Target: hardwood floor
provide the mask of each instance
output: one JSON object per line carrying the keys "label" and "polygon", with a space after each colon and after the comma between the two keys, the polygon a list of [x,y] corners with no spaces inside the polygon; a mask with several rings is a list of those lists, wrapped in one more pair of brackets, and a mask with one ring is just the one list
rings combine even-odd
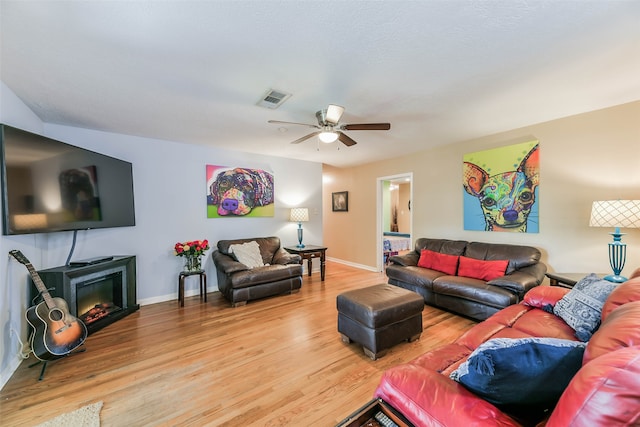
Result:
{"label": "hardwood floor", "polygon": [[209,301],[203,304],[197,296],[187,298],[182,309],[177,301],[149,305],[88,337],[85,352],[49,364],[43,381],[37,382],[40,367],[27,368],[35,359],[24,361],[0,393],[0,426],[31,426],[94,402],[104,401],[101,418],[102,426],[154,426],[169,425],[192,426],[333,426],[371,399],[383,370],[411,359],[430,349],[452,341],[473,325],[473,321],[427,306],[423,314],[423,335],[417,342],[399,344],[375,362],[365,356],[361,346],[343,344],[337,331],[336,295],[347,290],[386,282],[385,274],[369,272],[328,261],[325,282],[321,282],[319,273],[305,278],[301,292],[252,302],[233,309],[217,291],[208,295]]}

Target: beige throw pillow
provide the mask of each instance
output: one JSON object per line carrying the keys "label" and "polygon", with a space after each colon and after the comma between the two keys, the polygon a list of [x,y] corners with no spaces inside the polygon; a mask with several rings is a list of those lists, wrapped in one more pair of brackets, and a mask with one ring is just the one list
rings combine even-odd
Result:
{"label": "beige throw pillow", "polygon": [[250,268],[260,267],[264,265],[263,262],[258,243],[255,241],[252,241],[241,244],[230,245],[229,250],[231,254],[235,257],[237,261],[245,265]]}

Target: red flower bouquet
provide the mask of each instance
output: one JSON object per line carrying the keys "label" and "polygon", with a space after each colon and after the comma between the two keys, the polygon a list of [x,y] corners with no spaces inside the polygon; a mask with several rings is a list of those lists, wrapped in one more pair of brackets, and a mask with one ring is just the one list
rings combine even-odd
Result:
{"label": "red flower bouquet", "polygon": [[175,255],[185,257],[185,261],[184,270],[190,272],[196,272],[202,270],[201,258],[205,251],[209,249],[209,245],[208,240],[198,240],[175,243],[174,250]]}
{"label": "red flower bouquet", "polygon": [[174,247],[175,254],[176,256],[197,257],[202,256],[206,250],[210,249],[209,245],[208,240],[198,240],[183,242],[176,243]]}

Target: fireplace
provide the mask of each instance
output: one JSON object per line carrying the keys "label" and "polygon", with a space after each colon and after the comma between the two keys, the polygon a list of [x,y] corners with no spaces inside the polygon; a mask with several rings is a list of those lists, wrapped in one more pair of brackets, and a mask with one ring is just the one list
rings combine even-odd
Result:
{"label": "fireplace", "polygon": [[125,267],[121,266],[114,269],[99,271],[88,276],[80,276],[71,282],[71,288],[72,300],[75,300],[76,316],[86,324],[88,328],[95,322],[115,314],[127,306],[126,295],[126,282],[122,280],[126,274]]}
{"label": "fireplace", "polygon": [[[61,297],[67,302],[70,313],[84,322],[90,334],[112,323],[137,310],[139,306],[136,302],[136,265],[134,256],[117,256],[110,260],[94,264],[79,266],[64,266],[38,271],[40,277],[53,297]],[[32,282],[31,290],[32,296],[37,298],[38,292]]]}

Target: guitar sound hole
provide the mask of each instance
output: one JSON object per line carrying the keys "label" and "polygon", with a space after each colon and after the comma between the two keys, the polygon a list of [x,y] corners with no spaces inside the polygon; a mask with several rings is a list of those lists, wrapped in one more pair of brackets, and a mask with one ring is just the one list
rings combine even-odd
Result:
{"label": "guitar sound hole", "polygon": [[49,312],[49,316],[52,321],[58,321],[62,320],[64,316],[61,310],[57,309],[54,309]]}

